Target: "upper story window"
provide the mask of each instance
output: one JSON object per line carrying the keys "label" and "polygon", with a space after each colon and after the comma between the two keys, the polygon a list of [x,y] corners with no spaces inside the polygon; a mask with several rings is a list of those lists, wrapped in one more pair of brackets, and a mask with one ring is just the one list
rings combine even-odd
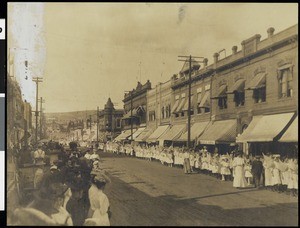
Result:
{"label": "upper story window", "polygon": [[217,96],[213,97],[213,99],[217,99],[218,101],[218,105],[219,109],[227,109],[227,85],[224,84],[219,87]]}
{"label": "upper story window", "polygon": [[230,89],[231,90],[226,93],[228,94],[232,93],[234,96],[234,100],[236,108],[237,107],[244,106],[245,102],[245,80],[243,79],[238,79]]}
{"label": "upper story window", "polygon": [[170,105],[167,105],[165,109],[166,114],[166,118],[169,118],[170,116]]}
{"label": "upper story window", "polygon": [[162,119],[166,118],[165,117],[165,108],[163,106],[161,111]]}
{"label": "upper story window", "polygon": [[176,111],[178,107],[179,103],[179,95],[176,95],[174,104],[173,105],[172,109],[170,114],[171,116],[171,113],[174,113],[176,118],[177,116]]}
{"label": "upper story window", "polygon": [[155,119],[155,111],[149,111],[149,121],[154,121]]}
{"label": "upper story window", "polygon": [[279,98],[292,97],[293,95],[293,87],[292,89],[293,79],[292,68],[289,66],[284,67],[286,68],[280,67],[282,68],[278,70],[278,76],[279,94]]}
{"label": "upper story window", "polygon": [[253,97],[254,103],[261,103],[266,101],[266,73],[260,73],[256,75],[255,75],[253,79],[251,81],[248,88],[249,90],[253,90]]}
{"label": "upper story window", "polygon": [[202,94],[201,92],[201,97],[198,97],[199,101],[198,99],[197,106],[197,112],[198,114],[202,113],[206,113],[210,112],[210,85],[206,85],[205,87],[205,91],[203,95]]}
{"label": "upper story window", "polygon": [[[190,101],[190,114],[193,115],[194,113],[194,96],[195,95],[191,94]],[[182,109],[182,111],[188,111],[189,102],[189,98],[187,97],[185,101],[185,103]]]}

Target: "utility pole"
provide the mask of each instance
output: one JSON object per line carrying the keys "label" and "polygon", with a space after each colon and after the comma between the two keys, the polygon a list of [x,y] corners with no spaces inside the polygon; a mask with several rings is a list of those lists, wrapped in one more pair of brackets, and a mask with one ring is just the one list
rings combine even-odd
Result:
{"label": "utility pole", "polygon": [[[189,61],[189,73],[188,90],[188,124],[188,132],[187,147],[190,148],[191,146],[191,113],[190,114],[191,108],[191,85],[192,79],[191,81],[192,63],[192,59],[199,58],[204,59],[204,57],[197,57],[193,56],[189,55],[191,56],[177,56],[180,58],[186,58],[184,59],[180,59],[177,61],[181,61],[185,62]],[[196,61],[199,62],[204,62],[202,61]]]}
{"label": "utility pole", "polygon": [[133,141],[133,123],[132,118],[133,104],[133,96],[132,98],[133,94],[132,95],[131,91],[124,91],[127,92],[130,96],[130,104],[131,112],[130,110],[131,114],[130,118],[131,117],[130,119],[131,123],[131,141]]}
{"label": "utility pole", "polygon": [[38,107],[38,83],[43,82],[41,77],[33,77],[32,82],[33,80],[36,84],[36,109],[35,113],[36,125],[35,140],[36,144],[38,143],[38,118],[39,114]]}
{"label": "utility pole", "polygon": [[89,120],[90,123],[90,129],[91,131],[92,119],[91,114],[89,119],[90,121]]}
{"label": "utility pole", "polygon": [[97,105],[97,145],[99,141],[98,137],[98,133],[99,129],[98,130],[99,126],[99,108]]}
{"label": "utility pole", "polygon": [[132,93],[131,96],[131,120],[130,118],[131,122],[131,141],[133,141],[133,122],[132,119],[133,121],[132,115],[133,109],[132,111],[133,107],[133,102]]}
{"label": "utility pole", "polygon": [[40,102],[40,137],[41,139],[43,134],[42,133],[42,126],[43,128],[42,123],[43,114],[42,111],[43,111],[42,104],[46,102],[45,101],[41,96],[40,99],[37,100]]}

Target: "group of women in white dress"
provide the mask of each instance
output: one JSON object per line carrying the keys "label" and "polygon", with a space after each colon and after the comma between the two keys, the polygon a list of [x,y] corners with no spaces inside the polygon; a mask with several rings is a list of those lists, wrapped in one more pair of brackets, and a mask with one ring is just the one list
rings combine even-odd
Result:
{"label": "group of women in white dress", "polygon": [[[107,142],[105,148],[109,152],[133,155],[138,158],[142,158],[151,161],[159,161],[163,164],[172,167],[183,167],[187,158],[189,160],[190,170],[211,175],[221,179],[222,181],[233,180],[233,187],[240,188],[244,188],[252,185],[253,181],[252,166],[252,157],[241,153],[233,153],[221,155],[216,152],[212,153],[208,152],[205,146],[199,151],[196,152],[193,150],[185,148],[173,147],[166,148],[155,145],[150,146],[146,145],[122,145],[121,143],[111,142]],[[265,187],[274,186],[281,190],[284,189],[288,189],[294,192],[298,189],[298,159],[286,159],[283,161],[277,156],[279,155],[273,156],[262,155],[264,173],[262,171],[262,177]]]}
{"label": "group of women in white dress", "polygon": [[293,194],[297,195],[298,185],[298,159],[296,158],[289,158],[285,157],[285,158],[279,156],[281,155],[273,155],[267,154],[269,155],[264,155],[264,159],[263,163],[265,176],[265,182],[264,184],[267,188],[278,191],[283,191],[287,189],[291,190]]}

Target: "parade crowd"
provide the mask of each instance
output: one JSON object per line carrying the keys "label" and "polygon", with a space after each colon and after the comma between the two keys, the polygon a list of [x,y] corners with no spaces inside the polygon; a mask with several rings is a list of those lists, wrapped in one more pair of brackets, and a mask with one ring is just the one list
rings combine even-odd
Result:
{"label": "parade crowd", "polygon": [[117,154],[130,156],[151,161],[158,161],[162,164],[171,167],[178,167],[183,169],[186,174],[194,172],[201,173],[213,176],[223,181],[233,181],[233,187],[238,188],[252,187],[259,188],[263,187],[270,190],[280,192],[285,192],[294,196],[298,196],[298,159],[294,157],[282,157],[278,154],[273,154],[268,153],[257,156],[246,155],[242,152],[237,150],[220,156],[217,152],[209,152],[205,146],[201,149],[197,150],[170,146],[169,148],[156,146],[139,145],[123,144],[116,142],[108,141],[104,147],[105,151]]}
{"label": "parade crowd", "polygon": [[85,148],[85,152],[69,144],[71,149],[63,149],[56,160],[51,161],[50,168],[46,168],[49,160],[42,146],[38,146],[34,152],[30,153],[32,161],[35,165],[34,184],[34,190],[32,193],[32,200],[24,205],[14,210],[10,219],[13,225],[37,225],[82,226],[110,226],[109,218],[111,217],[110,206],[108,198],[103,191],[107,183],[111,182],[105,171],[100,166],[100,159],[97,148]]}

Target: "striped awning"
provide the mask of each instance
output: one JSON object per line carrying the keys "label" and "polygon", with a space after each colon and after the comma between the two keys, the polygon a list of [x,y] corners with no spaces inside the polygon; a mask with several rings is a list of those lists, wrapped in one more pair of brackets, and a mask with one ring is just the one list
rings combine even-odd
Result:
{"label": "striped awning", "polygon": [[249,85],[247,89],[253,90],[265,86],[266,82],[266,73],[260,73],[258,74],[251,80]]}
{"label": "striped awning", "polygon": [[255,126],[252,130],[247,137],[247,142],[272,142],[276,136],[278,136],[284,129],[291,120],[292,116],[293,117],[294,113],[282,113],[284,114],[265,115],[258,121],[257,122]]}
{"label": "striped awning", "polygon": [[177,99],[174,104],[172,108],[171,113],[175,113],[175,111],[177,108],[179,104],[179,99]]}
{"label": "striped awning", "polygon": [[172,141],[181,135],[185,128],[186,128],[186,124],[176,124],[178,125],[173,125],[168,131],[159,137],[159,141],[163,141],[167,140]]}
{"label": "striped awning", "polygon": [[[188,109],[188,105],[189,101],[188,103],[188,97],[186,101],[186,102],[183,108],[182,107],[182,111],[187,111]],[[194,95],[191,95],[191,108],[193,108],[193,103]]]}
{"label": "striped awning", "polygon": [[157,129],[156,127],[156,130],[150,135],[146,141],[149,142],[157,142],[159,137],[163,134],[169,129],[169,125],[161,125],[160,127],[159,125]]}
{"label": "striped awning", "polygon": [[229,120],[224,120],[216,121],[209,125],[202,135],[199,138],[200,145],[201,144],[212,144],[210,145],[219,144],[226,144],[230,143],[235,142],[236,137],[236,133],[237,123],[236,119],[233,119]]}
{"label": "striped awning", "polygon": [[[207,126],[208,126],[209,122],[210,121],[205,121],[207,122],[202,122],[194,123],[191,128],[190,135],[190,140],[193,141],[201,135],[204,131]],[[187,131],[184,133],[177,139],[174,141],[187,141],[188,139],[188,131]]]}
{"label": "striped awning", "polygon": [[147,128],[143,130],[140,134],[135,140],[135,141],[140,142],[145,142],[148,137],[153,133],[154,129],[154,128],[147,127]]}
{"label": "striped awning", "polygon": [[236,91],[243,91],[245,86],[245,79],[241,79],[237,80],[234,84],[229,90],[227,93],[227,94],[232,93],[234,93]]}
{"label": "striped awning", "polygon": [[287,130],[279,140],[281,142],[298,142],[298,115],[292,123]]}

